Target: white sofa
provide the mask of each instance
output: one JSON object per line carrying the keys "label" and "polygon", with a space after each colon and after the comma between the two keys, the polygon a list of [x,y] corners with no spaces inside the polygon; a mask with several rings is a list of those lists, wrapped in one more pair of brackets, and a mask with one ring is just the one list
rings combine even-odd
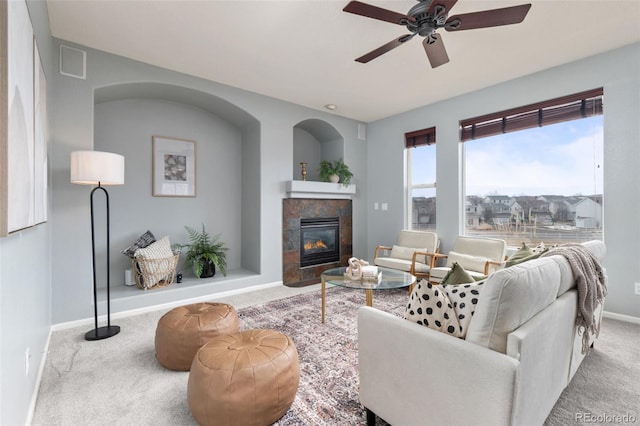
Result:
{"label": "white sofa", "polygon": [[[554,255],[533,260],[495,272],[487,280],[481,293],[465,340],[423,326],[370,307],[360,307],[358,318],[360,401],[367,409],[368,423],[375,420],[374,413],[394,426],[415,425],[542,425],[583,359],[582,338],[576,333],[577,292],[569,262],[562,256]],[[583,243],[602,263],[606,249],[601,240]],[[602,304],[595,313],[600,322],[602,310]]]}

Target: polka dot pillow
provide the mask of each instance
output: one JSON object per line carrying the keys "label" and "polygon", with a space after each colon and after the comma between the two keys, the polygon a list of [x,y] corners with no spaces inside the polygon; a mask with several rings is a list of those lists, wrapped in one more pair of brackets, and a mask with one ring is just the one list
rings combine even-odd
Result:
{"label": "polka dot pillow", "polygon": [[413,290],[408,303],[405,309],[404,318],[435,330],[444,332],[457,337],[461,337],[461,333],[459,324],[455,310],[447,294],[443,289],[445,287],[430,284],[426,280],[422,280],[417,283]]}
{"label": "polka dot pillow", "polygon": [[433,285],[422,279],[414,288],[404,313],[404,318],[430,328],[461,338],[465,338],[472,317],[478,302],[480,292],[484,284],[484,281],[472,283],[447,286]]}
{"label": "polka dot pillow", "polygon": [[472,317],[475,311],[479,298],[480,292],[484,285],[485,281],[473,282],[475,283],[452,285],[446,285],[442,286],[443,291],[447,293],[450,302],[454,308],[460,329],[460,335],[457,337],[465,338]]}

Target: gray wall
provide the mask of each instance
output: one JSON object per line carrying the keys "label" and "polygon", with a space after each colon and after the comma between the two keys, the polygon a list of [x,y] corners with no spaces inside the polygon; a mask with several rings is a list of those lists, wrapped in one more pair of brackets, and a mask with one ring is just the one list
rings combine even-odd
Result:
{"label": "gray wall", "polygon": [[[302,107],[216,83],[181,74],[54,39],[55,50],[62,43],[87,51],[87,79],[83,80],[55,74],[52,134],[56,150],[50,163],[54,196],[53,211],[53,323],[92,318],[92,293],[90,219],[87,187],[69,184],[69,155],[74,150],[97,149],[125,154],[127,175],[124,186],[109,188],[113,200],[111,208],[112,258],[117,263],[113,266],[112,285],[118,285],[127,261],[117,252],[133,237],[150,228],[155,233],[180,240],[185,224],[205,223],[212,232],[220,230],[234,252],[229,254],[233,267],[242,267],[255,273],[220,287],[220,291],[282,281],[282,200],[286,195],[286,182],[293,179],[293,130],[297,123],[307,120],[323,120],[342,137],[344,157],[356,176],[353,182],[359,185],[365,176],[366,143],[357,139],[357,122],[331,114]],[[199,146],[209,146],[198,159],[198,198],[189,200],[154,198],[150,196],[150,138],[152,134],[195,139]],[[354,200],[354,253],[363,257],[367,250],[363,184]],[[221,180],[224,175],[225,185],[214,188],[208,180]],[[203,171],[206,160],[211,161],[211,170]],[[94,93],[97,89],[99,102],[96,106]],[[139,99],[123,101],[127,96]]]}
{"label": "gray wall", "polygon": [[[446,253],[451,247],[456,236],[464,232],[463,219],[462,158],[458,132],[458,120],[604,86],[604,235],[608,251],[606,265],[609,276],[609,292],[604,310],[640,318],[640,296],[634,294],[634,282],[640,282],[640,222],[637,218],[640,207],[639,175],[640,143],[640,44],[634,44],[626,47],[507,82],[381,120],[369,124],[367,168],[368,189],[368,256],[372,258],[374,248],[380,244],[393,244],[400,229],[406,226],[406,178],[404,174],[405,157],[402,137],[405,132],[433,126],[437,126],[437,231],[442,240],[441,250]],[[373,210],[374,201],[389,203],[389,211]],[[474,78],[470,69],[468,78]]]}
{"label": "gray wall", "polygon": [[[49,210],[49,222],[0,239],[0,424],[5,425],[25,424],[36,387],[39,368],[44,356],[51,322],[51,213]],[[51,111],[52,75],[52,45],[45,2],[37,1],[28,1],[27,3],[47,79],[48,110]],[[25,375],[25,355],[28,348],[31,354],[29,373]],[[48,146],[49,156],[52,151],[51,145]]]}
{"label": "gray wall", "polygon": [[[168,234],[172,243],[189,243],[184,225],[200,230],[203,223],[211,236],[221,233],[220,239],[229,247],[227,260],[229,269],[238,269],[241,265],[241,217],[237,213],[241,211],[242,177],[241,159],[242,145],[241,132],[226,121],[202,109],[184,104],[154,99],[131,99],[127,100],[116,100],[95,105],[95,129],[94,146],[96,150],[114,152],[125,156],[125,186],[109,187],[112,220],[114,224],[111,231],[111,274],[113,285],[123,285],[123,270],[131,268],[130,259],[119,252],[128,246],[149,228],[158,239]],[[193,198],[153,197],[151,191],[152,159],[152,139],[153,135],[196,141],[197,196]],[[87,200],[91,188],[85,188]]]}

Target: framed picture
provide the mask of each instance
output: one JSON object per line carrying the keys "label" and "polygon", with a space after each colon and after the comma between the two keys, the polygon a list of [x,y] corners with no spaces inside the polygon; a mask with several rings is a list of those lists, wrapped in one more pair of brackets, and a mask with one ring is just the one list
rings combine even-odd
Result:
{"label": "framed picture", "polygon": [[152,168],[153,190],[153,196],[162,197],[196,197],[196,165],[195,158],[196,144],[194,141],[184,140],[160,136],[153,136],[152,140],[153,150]]}
{"label": "framed picture", "polygon": [[0,2],[0,237],[34,226],[47,220],[47,142],[46,81],[35,39],[26,2],[21,1]]}

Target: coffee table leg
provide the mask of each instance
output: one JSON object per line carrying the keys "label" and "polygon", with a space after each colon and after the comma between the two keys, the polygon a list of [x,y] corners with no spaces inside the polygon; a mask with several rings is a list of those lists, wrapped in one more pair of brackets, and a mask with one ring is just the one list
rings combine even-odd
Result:
{"label": "coffee table leg", "polygon": [[321,320],[324,325],[325,319],[325,301],[326,285],[324,277],[322,277],[321,280]]}
{"label": "coffee table leg", "polygon": [[366,289],[366,302],[367,306],[372,307],[373,294],[373,290],[371,289]]}

